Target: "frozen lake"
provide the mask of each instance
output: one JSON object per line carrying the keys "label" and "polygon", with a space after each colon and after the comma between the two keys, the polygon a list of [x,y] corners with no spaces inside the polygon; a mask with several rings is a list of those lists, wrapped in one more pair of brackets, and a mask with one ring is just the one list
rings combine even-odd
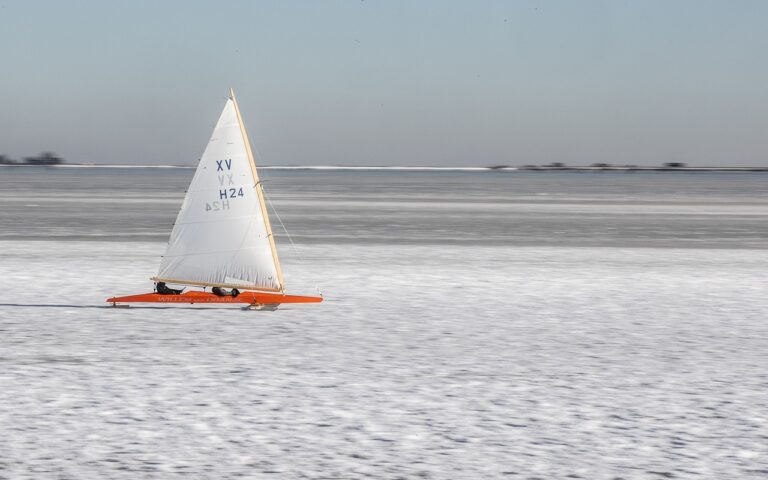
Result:
{"label": "frozen lake", "polygon": [[402,172],[266,172],[268,193],[299,248],[291,250],[284,235],[277,235],[289,292],[312,294],[317,283],[328,300],[320,305],[288,306],[275,312],[244,312],[232,307],[169,307],[117,309],[103,307],[106,296],[147,291],[192,170],[140,170],[0,168],[0,429],[0,478],[241,478],[625,478],[766,478],[768,474],[768,187],[768,174],[613,174]]}

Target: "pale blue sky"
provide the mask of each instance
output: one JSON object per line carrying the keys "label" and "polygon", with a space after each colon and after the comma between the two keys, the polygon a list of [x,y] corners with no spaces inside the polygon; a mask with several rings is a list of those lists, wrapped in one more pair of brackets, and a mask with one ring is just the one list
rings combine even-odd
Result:
{"label": "pale blue sky", "polygon": [[51,148],[72,162],[193,164],[201,154],[230,86],[234,87],[252,138],[267,164],[422,165],[516,165],[557,161],[575,164],[598,162],[645,164],[680,161],[695,165],[768,165],[768,2],[762,1],[435,1],[216,1],[0,1],[0,152],[18,158]]}

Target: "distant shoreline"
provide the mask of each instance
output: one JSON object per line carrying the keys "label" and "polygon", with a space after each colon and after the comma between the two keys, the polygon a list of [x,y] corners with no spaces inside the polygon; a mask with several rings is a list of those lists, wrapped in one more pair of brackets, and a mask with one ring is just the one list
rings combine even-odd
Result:
{"label": "distant shoreline", "polygon": [[[445,167],[423,166],[276,166],[260,166],[259,169],[271,170],[314,171],[443,171],[448,172],[452,171],[465,172],[469,171],[486,172],[512,171],[531,172],[691,172],[768,172],[768,167],[697,167],[633,166],[629,167],[619,166],[530,166],[520,167],[504,166],[482,167]],[[194,169],[197,165],[138,165],[116,164],[68,164],[46,165],[12,164],[0,164],[0,167],[25,168],[98,168],[121,169],[144,169],[148,168],[169,169]]]}

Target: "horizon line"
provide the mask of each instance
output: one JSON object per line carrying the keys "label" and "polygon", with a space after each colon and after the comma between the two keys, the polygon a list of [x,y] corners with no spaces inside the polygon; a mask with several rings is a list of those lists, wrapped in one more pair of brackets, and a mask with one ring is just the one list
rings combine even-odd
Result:
{"label": "horizon line", "polygon": [[[472,171],[483,172],[506,171],[538,172],[545,171],[563,171],[600,172],[621,171],[704,172],[768,172],[768,167],[722,166],[688,166],[684,164],[672,165],[650,166],[622,165],[579,165],[552,164],[548,165],[535,165],[513,166],[504,165],[480,167],[476,166],[461,166],[451,167],[422,165],[424,166],[373,166],[323,165],[264,165],[256,168],[268,170],[318,170],[337,171],[341,170],[362,171],[380,171],[384,170],[395,171]],[[195,169],[198,165],[149,164],[66,163],[46,165],[19,163],[0,163],[0,167],[88,168],[140,169],[145,168],[170,169]]]}

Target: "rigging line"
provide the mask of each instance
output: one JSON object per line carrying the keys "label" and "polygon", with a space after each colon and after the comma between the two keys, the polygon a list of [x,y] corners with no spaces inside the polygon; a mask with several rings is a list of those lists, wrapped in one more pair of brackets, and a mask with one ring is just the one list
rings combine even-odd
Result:
{"label": "rigging line", "polygon": [[296,252],[299,259],[302,264],[304,264],[304,260],[300,252],[296,247],[291,236],[287,230],[281,218],[274,207],[269,197],[265,196],[272,210],[278,220],[286,235],[292,247]]}
{"label": "rigging line", "polygon": [[[265,169],[261,169],[260,172],[259,181],[256,186],[258,189],[258,184],[262,184],[261,186],[263,195],[272,211],[279,222],[288,239],[293,250],[296,254],[302,266],[307,265],[300,251],[296,246],[291,236],[274,206],[271,201],[270,197],[265,194],[263,182],[269,179],[271,172]],[[251,145],[251,150],[256,160],[258,160],[258,165],[262,166],[263,158],[257,146],[255,145]],[[315,289],[322,298],[322,292],[318,284],[316,284]]]}
{"label": "rigging line", "polygon": [[[263,158],[257,146],[255,144],[250,145],[254,163],[257,172],[257,181],[253,187],[257,194],[260,187],[261,189],[261,198],[267,202],[277,217],[277,214],[277,213],[271,203],[271,201],[264,191],[264,181],[269,178],[263,169],[259,171],[259,167],[262,163]],[[273,249],[273,254],[277,260],[276,246],[273,232],[268,232],[267,237],[271,243]],[[265,205],[264,210],[264,215],[268,217],[269,213]],[[285,226],[278,216],[281,225],[284,231],[285,230]],[[279,270],[280,268],[276,262],[275,268]],[[284,290],[285,286],[283,282],[281,285]],[[265,224],[270,219],[266,218],[265,220]],[[281,275],[278,275],[278,283],[280,283],[279,279]]]}
{"label": "rigging line", "polygon": [[[302,266],[307,265],[300,251],[296,246],[290,234],[284,224],[281,218],[277,212],[269,197],[265,195],[266,200],[279,222],[288,239],[291,246],[296,253]],[[318,284],[316,284],[315,288],[319,295],[322,296],[322,293],[320,289]]]}

